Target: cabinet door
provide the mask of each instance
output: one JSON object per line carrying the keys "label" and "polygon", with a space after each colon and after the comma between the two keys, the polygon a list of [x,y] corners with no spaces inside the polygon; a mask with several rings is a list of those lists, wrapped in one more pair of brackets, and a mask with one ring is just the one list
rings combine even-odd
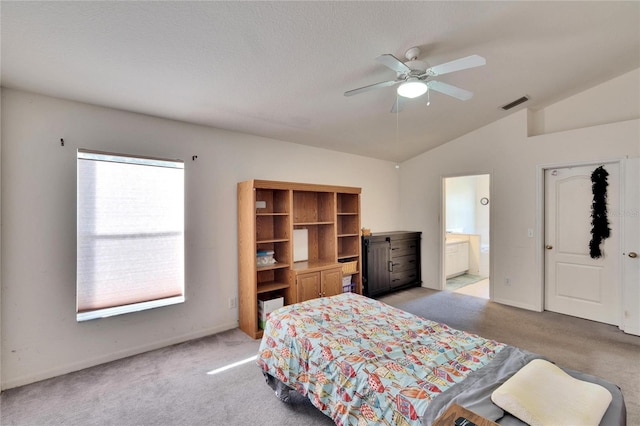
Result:
{"label": "cabinet door", "polygon": [[388,291],[390,287],[390,244],[386,241],[370,242],[366,247],[367,264],[366,268],[367,280],[367,296],[373,296]]}
{"label": "cabinet door", "polygon": [[469,270],[469,243],[466,242],[459,245],[459,267],[461,272],[465,272]]}
{"label": "cabinet door", "polygon": [[336,269],[332,269],[326,270],[321,271],[322,292],[322,296],[331,296],[336,295],[342,293],[342,280],[343,274],[341,268]]}
{"label": "cabinet door", "polygon": [[296,280],[297,292],[297,301],[300,302],[319,297],[321,294],[321,278],[319,272],[313,272],[311,273],[301,274],[297,276]]}
{"label": "cabinet door", "polygon": [[446,258],[445,265],[446,277],[449,277],[458,273],[459,266],[458,265],[458,244],[447,244],[446,247]]}

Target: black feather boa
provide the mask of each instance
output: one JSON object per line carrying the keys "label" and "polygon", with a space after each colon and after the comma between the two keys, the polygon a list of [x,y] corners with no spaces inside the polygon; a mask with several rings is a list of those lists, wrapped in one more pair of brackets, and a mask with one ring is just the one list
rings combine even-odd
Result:
{"label": "black feather boa", "polygon": [[592,210],[592,231],[591,229],[592,238],[589,245],[591,258],[599,258],[603,255],[600,247],[603,240],[610,236],[609,222],[607,216],[607,190],[608,184],[607,180],[608,172],[601,166],[594,170],[591,176],[593,197]]}

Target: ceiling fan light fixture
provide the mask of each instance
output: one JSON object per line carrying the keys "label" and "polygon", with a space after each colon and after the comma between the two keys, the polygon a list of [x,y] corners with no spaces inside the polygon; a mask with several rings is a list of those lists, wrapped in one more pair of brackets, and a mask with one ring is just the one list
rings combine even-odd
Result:
{"label": "ceiling fan light fixture", "polygon": [[420,96],[424,94],[428,91],[428,87],[426,83],[416,78],[411,78],[401,84],[397,89],[398,95],[408,98],[415,98]]}

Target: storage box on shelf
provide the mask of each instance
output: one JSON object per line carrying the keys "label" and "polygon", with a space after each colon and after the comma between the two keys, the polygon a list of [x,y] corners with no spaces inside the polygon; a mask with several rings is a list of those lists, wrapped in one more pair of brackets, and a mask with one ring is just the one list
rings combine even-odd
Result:
{"label": "storage box on shelf", "polygon": [[343,275],[342,280],[342,291],[343,293],[348,292],[353,292],[354,290],[354,285],[352,282],[352,275]]}
{"label": "storage box on shelf", "polygon": [[256,260],[257,266],[267,266],[275,264],[277,262],[274,257],[275,252],[272,250],[258,250],[256,257]]}
{"label": "storage box on shelf", "polygon": [[[342,280],[345,264],[349,265],[353,292],[362,292],[360,266],[360,188],[257,180],[238,183],[239,317],[240,328],[255,339],[261,337],[258,314],[258,297],[267,299],[282,298],[285,305],[316,297],[329,296],[343,291]],[[294,230],[306,230],[307,247],[306,260],[294,262]],[[261,260],[259,255],[273,257]],[[299,254],[296,250],[296,261]]]}
{"label": "storage box on shelf", "polygon": [[354,292],[354,285],[352,282],[351,284],[344,286],[343,287],[343,293],[347,293]]}
{"label": "storage box on shelf", "polygon": [[279,308],[284,306],[284,297],[278,297],[271,299],[267,298],[263,300],[259,298],[258,303],[259,327],[261,329],[265,329],[266,321],[270,313],[274,311]]}

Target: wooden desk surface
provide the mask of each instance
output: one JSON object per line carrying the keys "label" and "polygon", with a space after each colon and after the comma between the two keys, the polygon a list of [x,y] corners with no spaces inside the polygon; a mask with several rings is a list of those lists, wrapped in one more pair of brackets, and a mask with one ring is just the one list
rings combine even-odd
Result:
{"label": "wooden desk surface", "polygon": [[453,426],[457,417],[463,417],[479,426],[500,426],[495,423],[457,404],[452,404],[440,417],[435,420],[432,426]]}

